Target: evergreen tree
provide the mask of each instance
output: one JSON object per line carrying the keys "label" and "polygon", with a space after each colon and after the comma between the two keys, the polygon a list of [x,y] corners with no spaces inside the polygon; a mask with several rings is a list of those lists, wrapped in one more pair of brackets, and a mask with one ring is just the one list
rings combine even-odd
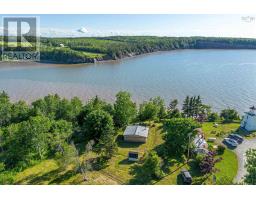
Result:
{"label": "evergreen tree", "polygon": [[185,101],[184,99],[182,110],[185,117],[189,117],[189,108],[190,100],[189,96],[186,96]]}
{"label": "evergreen tree", "polygon": [[171,101],[168,107],[168,111],[171,111],[177,108],[178,102],[178,101],[179,100],[175,99]]}
{"label": "evergreen tree", "polygon": [[195,116],[197,119],[200,112],[202,105],[202,101],[200,95],[196,97],[195,102]]}

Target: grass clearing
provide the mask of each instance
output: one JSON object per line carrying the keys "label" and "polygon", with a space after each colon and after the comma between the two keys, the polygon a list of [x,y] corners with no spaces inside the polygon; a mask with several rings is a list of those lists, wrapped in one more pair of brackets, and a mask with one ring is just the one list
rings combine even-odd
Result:
{"label": "grass clearing", "polygon": [[239,129],[240,125],[240,122],[228,123],[218,123],[218,126],[216,127],[214,127],[215,122],[206,122],[202,124],[202,129],[205,134],[207,138],[210,137],[225,137],[228,133],[235,132]]}
{"label": "grass clearing", "polygon": [[[89,181],[84,182],[82,177],[80,174],[74,173],[71,166],[64,170],[58,167],[58,165],[56,161],[52,159],[46,160],[40,163],[28,168],[21,172],[17,173],[15,180],[15,184],[82,184],[105,185],[128,184],[132,176],[130,172],[131,167],[136,163],[127,161],[127,156],[129,151],[138,151],[141,157],[147,151],[151,150],[163,142],[161,134],[161,129],[160,124],[156,124],[155,127],[151,127],[147,143],[143,144],[139,143],[134,143],[124,142],[119,135],[118,144],[118,151],[116,155],[112,157],[108,163],[107,167],[98,171],[92,171],[87,174]],[[91,154],[90,157],[94,157]]]}

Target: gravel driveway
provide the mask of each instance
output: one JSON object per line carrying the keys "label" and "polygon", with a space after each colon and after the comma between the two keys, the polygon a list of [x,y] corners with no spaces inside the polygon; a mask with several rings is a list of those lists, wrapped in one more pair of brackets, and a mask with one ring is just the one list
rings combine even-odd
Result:
{"label": "gravel driveway", "polygon": [[237,176],[236,176],[234,181],[238,183],[242,181],[244,176],[246,173],[246,168],[244,167],[245,161],[245,154],[247,150],[251,148],[256,149],[256,138],[250,139],[245,139],[245,137],[243,143],[238,145],[238,147],[233,151],[236,153],[238,161],[238,169]]}

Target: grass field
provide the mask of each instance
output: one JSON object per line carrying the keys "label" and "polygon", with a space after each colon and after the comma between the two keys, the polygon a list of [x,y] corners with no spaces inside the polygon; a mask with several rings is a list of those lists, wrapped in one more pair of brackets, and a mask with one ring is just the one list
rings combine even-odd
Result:
{"label": "grass field", "polygon": [[[22,42],[21,45],[23,47],[31,47],[32,45],[28,42]],[[11,47],[16,47],[17,45],[17,43],[15,42],[8,42],[8,46]],[[2,47],[4,43],[3,41],[0,41],[0,47]]]}
{"label": "grass field", "polygon": [[[88,181],[84,182],[81,175],[76,173],[72,170],[73,166],[69,166],[65,169],[60,168],[55,160],[53,159],[46,160],[23,171],[18,173],[15,177],[14,184],[85,184],[104,185],[127,184],[135,184],[133,175],[130,174],[131,168],[136,164],[127,160],[127,155],[129,151],[138,151],[141,157],[147,151],[154,149],[163,143],[161,134],[162,130],[160,124],[156,124],[150,127],[150,132],[147,143],[143,144],[129,143],[123,141],[121,136],[122,132],[120,132],[120,135],[117,140],[118,142],[118,153],[110,160],[105,168],[88,172]],[[160,180],[155,180],[147,184],[166,185],[182,184],[181,183],[179,175],[181,169],[185,168],[189,169],[194,179],[203,178],[198,169],[194,168],[193,163],[184,164],[176,159],[170,159],[166,165],[164,170],[165,174]],[[224,159],[215,166],[220,170],[216,174],[217,180],[227,179],[232,179],[235,177],[237,170],[237,161],[236,156],[231,150],[226,150],[222,157]],[[237,122],[220,126],[216,129],[219,131],[226,131],[228,132],[238,127]],[[203,129],[207,134],[207,136],[211,136],[212,123],[203,123]],[[212,184],[211,177],[208,177],[202,184]],[[89,157],[96,157],[96,155],[92,153]]]}
{"label": "grass field", "polygon": [[215,123],[211,122],[206,122],[202,124],[202,129],[207,137],[225,137],[228,133],[235,132],[239,129],[240,125],[240,122],[228,123],[218,123],[218,125],[219,126],[215,127],[214,126]]}

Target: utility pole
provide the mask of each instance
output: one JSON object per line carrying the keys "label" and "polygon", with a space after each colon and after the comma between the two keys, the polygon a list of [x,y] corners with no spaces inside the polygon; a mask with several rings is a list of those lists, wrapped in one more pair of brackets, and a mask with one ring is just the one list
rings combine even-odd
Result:
{"label": "utility pole", "polygon": [[188,136],[189,141],[188,139],[188,145],[187,158],[187,163],[189,160],[189,155],[190,151],[189,153],[190,149],[190,141],[192,133],[189,133]]}

